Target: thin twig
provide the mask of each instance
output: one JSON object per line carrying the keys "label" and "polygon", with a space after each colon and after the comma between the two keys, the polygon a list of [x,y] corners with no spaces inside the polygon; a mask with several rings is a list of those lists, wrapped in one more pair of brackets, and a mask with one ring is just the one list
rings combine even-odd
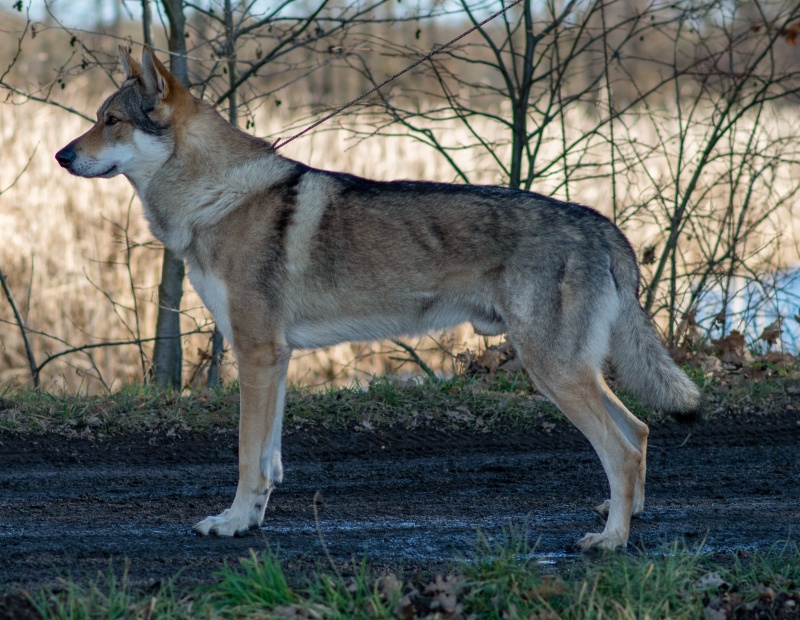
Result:
{"label": "thin twig", "polygon": [[29,167],[36,152],[40,143],[37,143],[23,168],[22,169],[8,186],[0,191],[0,195],[1,195],[9,190],[14,187],[19,180]]}
{"label": "thin twig", "polygon": [[27,335],[27,331],[22,317],[19,311],[12,292],[8,286],[5,274],[0,269],[0,284],[11,307],[22,336],[25,348],[32,379],[33,385],[37,390],[40,386],[39,367],[37,367],[36,361]]}
{"label": "thin twig", "polygon": [[142,380],[147,381],[147,365],[146,358],[141,341],[141,329],[138,303],[134,279],[131,267],[133,246],[131,245],[129,233],[131,211],[134,195],[128,203],[126,222],[124,230],[126,252],[125,265],[128,277],[128,281],[132,297],[136,340],[139,341],[138,347],[140,360],[142,371]]}
{"label": "thin twig", "polygon": [[51,105],[62,109],[78,116],[90,122],[94,123],[96,120],[88,116],[75,109],[48,98],[46,97],[41,97],[28,93],[10,85],[3,81],[0,81],[0,86],[27,99]]}
{"label": "thin twig", "polygon": [[313,496],[312,504],[315,522],[315,527],[316,527],[319,539],[326,557],[335,573],[341,582],[343,581],[341,574],[333,560],[322,532],[318,512],[318,504],[321,498],[321,493],[318,489]]}
{"label": "thin twig", "polygon": [[426,374],[431,379],[436,380],[437,377],[434,371],[425,363],[411,346],[406,344],[399,340],[391,340],[394,344],[400,347],[410,355],[412,359]]}
{"label": "thin twig", "polygon": [[407,72],[438,54],[455,43],[509,10],[524,0],[516,0],[512,3],[456,37],[427,54],[402,70],[396,73],[368,91],[351,101],[338,108],[304,129],[290,138],[278,144],[280,137],[273,145],[275,151],[312,130],[356,103],[357,103],[384,86]]}
{"label": "thin twig", "polygon": [[98,343],[92,343],[66,349],[48,356],[37,368],[39,371],[50,362],[65,355],[97,348],[117,346],[135,345],[139,346],[141,343],[180,338],[180,335],[165,337],[155,337],[139,339],[135,339],[122,341],[110,341]]}

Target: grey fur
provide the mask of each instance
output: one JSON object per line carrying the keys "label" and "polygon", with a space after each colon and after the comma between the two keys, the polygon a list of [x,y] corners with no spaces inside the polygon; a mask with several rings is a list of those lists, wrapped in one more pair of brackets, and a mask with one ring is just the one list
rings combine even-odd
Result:
{"label": "grey fur", "polygon": [[681,419],[691,419],[697,415],[700,404],[700,392],[696,385],[682,372],[669,355],[655,334],[648,318],[636,300],[629,300],[622,307],[619,318],[612,332],[610,357],[620,375],[622,385],[629,389],[645,403],[656,409],[663,410]]}

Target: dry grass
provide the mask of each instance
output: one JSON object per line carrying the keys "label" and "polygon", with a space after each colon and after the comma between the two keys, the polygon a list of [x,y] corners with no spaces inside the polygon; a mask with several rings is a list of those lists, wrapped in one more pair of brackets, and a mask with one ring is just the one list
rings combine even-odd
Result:
{"label": "dry grass", "polygon": [[[142,219],[140,206],[125,178],[90,181],[73,177],[60,170],[52,156],[56,150],[89,127],[87,122],[60,110],[32,103],[19,106],[0,105],[0,190],[11,184],[30,159],[30,164],[17,183],[0,196],[0,266],[7,275],[29,327],[76,345],[104,340],[126,340],[136,335],[151,336],[155,321],[160,252]],[[348,132],[336,129],[318,132],[289,144],[283,154],[317,166],[378,178],[417,178],[452,181],[455,174],[433,151],[409,138],[372,138],[355,143]],[[344,383],[396,370],[403,363],[392,358],[407,357],[391,343],[344,345],[297,356],[290,370],[291,380],[305,384]],[[42,378],[48,389],[98,391],[104,384],[93,377],[101,374],[108,388],[142,379],[142,369],[137,346],[94,349],[91,357],[81,354],[69,355],[49,365]],[[631,171],[616,180],[621,203],[640,208],[626,220],[625,228],[638,251],[662,238],[665,218],[653,196],[670,190],[671,155],[651,154],[644,169]],[[763,265],[766,255],[772,268],[788,265],[796,255],[794,241],[798,227],[790,202],[780,207],[761,224],[760,238],[781,237],[783,249],[776,254],[773,246],[753,252],[752,263]],[[26,358],[17,327],[0,322],[0,386],[27,380]],[[446,373],[452,369],[451,349],[482,344],[467,328],[447,335],[417,342],[427,362]],[[570,184],[570,199],[594,206],[611,216],[610,180],[585,179]],[[800,127],[785,114],[761,117],[758,137],[767,144],[782,136],[800,136]],[[473,183],[496,183],[500,180],[489,159],[464,150],[458,155],[460,164],[472,172]],[[187,281],[183,325],[186,331],[211,324],[209,316]],[[640,143],[657,142],[656,130],[669,120],[627,118],[628,130]],[[258,116],[258,134],[288,136],[292,118],[272,112]],[[207,334],[197,334],[184,341],[186,366],[196,366],[209,346]],[[789,192],[798,174],[798,164],[786,164],[771,188],[772,195]],[[33,336],[34,349],[39,360],[67,345],[43,336]],[[67,96],[70,105],[90,114],[99,102],[86,100],[78,82]],[[726,196],[711,185],[697,208],[713,214]],[[600,140],[581,155],[583,163],[606,161],[608,148]],[[574,110],[567,126],[576,136],[593,122]],[[558,157],[560,137],[551,135],[541,157]],[[547,194],[563,180],[555,174],[532,189]],[[453,144],[468,140],[466,133],[454,126],[447,139]],[[9,321],[13,317],[4,299],[0,302],[0,318]],[[134,284],[139,324],[137,328],[131,280]],[[131,245],[130,276],[126,264],[127,246]],[[479,128],[489,135],[497,129],[488,125]],[[733,137],[744,142],[748,135],[743,125],[742,134]],[[700,251],[689,246],[686,260]],[[230,363],[226,371],[230,378],[235,371]]]}
{"label": "dry grass", "polygon": [[[0,105],[0,130],[2,137],[0,188],[8,187],[30,159],[30,163],[18,182],[0,197],[0,266],[6,274],[29,328],[55,336],[74,345],[105,340],[128,340],[137,334],[131,283],[127,267],[126,235],[132,248],[130,266],[136,294],[141,335],[151,337],[157,312],[157,286],[160,273],[160,247],[155,243],[141,214],[141,206],[125,178],[93,181],[72,177],[60,169],[52,156],[59,148],[88,128],[87,122],[65,112],[33,103],[20,106]],[[447,173],[423,147],[400,139],[374,139],[349,150],[344,131],[321,132],[292,144],[285,154],[315,165],[383,178],[393,178],[400,169],[407,178],[446,178]],[[291,368],[291,380],[313,385],[330,381],[344,383],[384,373],[402,365],[389,357],[406,357],[394,344],[350,344],[298,355]],[[47,366],[42,378],[48,389],[96,391],[104,386],[93,378],[99,371],[110,388],[141,379],[142,371],[137,346],[126,346],[92,350],[92,359],[83,353],[67,356]],[[0,323],[0,385],[26,381],[29,373],[19,330],[9,323]],[[210,317],[187,281],[184,302],[183,330],[188,331],[210,325]],[[460,333],[425,343],[425,359],[439,368],[447,368],[448,352],[461,338]],[[203,361],[199,351],[209,348],[208,335],[200,334],[187,338],[184,344],[185,361],[190,367]],[[68,346],[49,338],[32,335],[37,359]],[[258,128],[264,133],[278,134],[289,119],[273,116]],[[85,101],[79,90],[67,99],[74,108],[91,113],[98,101]],[[14,318],[2,298],[0,317],[8,322]],[[229,363],[228,376],[236,372]]]}

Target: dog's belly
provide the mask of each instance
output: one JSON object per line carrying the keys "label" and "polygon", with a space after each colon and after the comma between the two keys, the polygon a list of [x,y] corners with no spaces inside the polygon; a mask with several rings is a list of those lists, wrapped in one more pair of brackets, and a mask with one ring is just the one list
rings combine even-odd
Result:
{"label": "dog's belly", "polygon": [[377,340],[402,336],[413,336],[453,328],[466,322],[471,322],[478,333],[485,335],[495,335],[505,332],[505,325],[494,315],[477,309],[454,305],[446,307],[441,307],[410,316],[388,314],[379,316],[363,317],[341,317],[321,319],[306,319],[297,321],[285,330],[286,340],[290,347],[297,349],[309,349],[330,346],[344,342]]}
{"label": "dog's belly", "polygon": [[350,341],[366,341],[394,337],[406,333],[407,322],[399,317],[375,317],[371,318],[339,318],[322,321],[306,320],[300,321],[288,328],[285,333],[287,344],[291,347],[297,349],[310,349],[324,347]]}

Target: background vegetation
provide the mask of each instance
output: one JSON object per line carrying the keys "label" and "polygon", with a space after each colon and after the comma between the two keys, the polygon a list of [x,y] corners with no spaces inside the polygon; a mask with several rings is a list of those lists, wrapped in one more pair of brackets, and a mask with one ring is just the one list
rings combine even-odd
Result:
{"label": "background vegetation", "polygon": [[240,560],[239,566],[229,566],[220,572],[213,587],[181,593],[172,582],[157,583],[146,592],[131,585],[125,571],[119,578],[112,567],[87,585],[64,580],[59,588],[28,594],[15,605],[17,613],[24,610],[33,618],[73,619],[106,618],[293,618],[328,619],[419,618],[463,620],[468,618],[553,620],[564,619],[708,618],[722,620],[729,618],[797,618],[800,601],[800,550],[791,542],[746,559],[722,560],[702,554],[701,550],[674,544],[650,553],[616,554],[575,562],[560,575],[548,572],[535,557],[535,547],[519,529],[510,529],[499,541],[480,538],[474,551],[452,564],[447,574],[402,576],[392,573],[377,575],[354,559],[351,566],[316,572],[305,581],[288,580],[276,552],[269,550]]}
{"label": "background vegetation", "polygon": [[[630,237],[643,267],[642,300],[670,346],[685,350],[742,333],[745,345],[794,352],[792,321],[797,310],[792,269],[797,262],[798,120],[800,5],[784,0],[641,2],[634,0],[572,0],[537,3],[524,1],[315,130],[283,147],[281,154],[315,165],[378,178],[419,178],[520,187],[591,205],[617,222]],[[164,269],[164,253],[145,228],[138,203],[125,179],[86,182],[58,170],[52,154],[88,127],[95,108],[120,82],[115,47],[151,40],[178,75],[246,131],[284,141],[325,112],[351,100],[503,7],[498,3],[317,2],[243,3],[219,0],[196,2],[113,3],[110,17],[67,16],[56,2],[18,3],[4,9],[1,66],[0,268],[6,282],[0,310],[0,384],[29,383],[33,366],[49,389],[98,391],[141,380],[187,386],[205,384],[223,349],[210,318],[188,286],[176,307],[183,277]],[[482,350],[496,344],[461,330],[421,341],[347,345],[299,355],[290,372],[294,382],[346,382],[394,371],[419,373],[419,359],[441,374],[462,366],[453,356],[466,347]],[[221,366],[222,377],[236,377],[228,355]],[[179,345],[162,359],[154,345]],[[174,291],[158,290],[170,281]]]}

